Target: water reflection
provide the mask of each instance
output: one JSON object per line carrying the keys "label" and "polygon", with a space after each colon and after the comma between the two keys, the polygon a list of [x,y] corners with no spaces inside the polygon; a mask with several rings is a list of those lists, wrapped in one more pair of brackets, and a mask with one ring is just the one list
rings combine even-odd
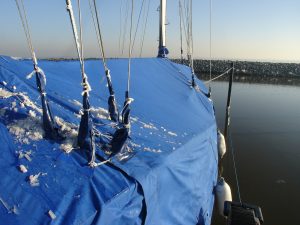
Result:
{"label": "water reflection", "polygon": [[[236,154],[237,165],[241,191],[241,196],[243,201],[261,206],[263,211],[266,225],[300,224],[300,218],[298,214],[300,195],[300,86],[296,83],[292,86],[284,82],[281,84],[266,84],[264,79],[262,83],[248,83],[234,82],[232,92],[231,123],[232,136],[233,144]],[[224,81],[212,82],[212,96],[215,106],[218,126],[223,130],[225,117],[225,108],[228,84]],[[237,200],[236,188],[233,169],[230,155],[227,151],[226,157],[223,164],[224,168],[224,175],[232,189],[234,201]],[[226,224],[221,217],[215,216],[212,223],[214,225]]]}

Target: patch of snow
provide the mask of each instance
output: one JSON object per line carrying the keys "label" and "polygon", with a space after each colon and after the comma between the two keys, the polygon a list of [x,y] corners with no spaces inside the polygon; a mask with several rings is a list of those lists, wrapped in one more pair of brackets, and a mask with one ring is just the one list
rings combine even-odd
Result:
{"label": "patch of snow", "polygon": [[279,179],[275,182],[278,184],[286,184],[287,182],[286,181],[282,179]]}
{"label": "patch of snow", "polygon": [[168,134],[172,136],[177,136],[177,134],[173,132],[169,131],[168,130]]}
{"label": "patch of snow", "polygon": [[74,148],[76,146],[78,133],[78,127],[75,125],[71,123],[65,122],[62,118],[56,117],[54,119],[58,126],[59,126],[63,136],[67,137],[66,138],[60,146],[60,150],[61,149],[67,153],[70,153]]}
{"label": "patch of snow", "polygon": [[48,213],[49,217],[53,220],[56,219],[56,216],[52,210],[49,210]]}
{"label": "patch of snow", "polygon": [[142,123],[144,128],[151,129],[158,130],[154,125],[150,123],[151,124],[148,124],[141,122]]}
{"label": "patch of snow", "polygon": [[22,60],[24,58],[20,57],[16,57],[12,56],[10,58],[14,60]]}
{"label": "patch of snow", "polygon": [[98,108],[91,107],[90,110],[91,114],[93,114],[93,116],[101,119],[109,119],[109,114],[108,110],[105,109],[100,107]]}
{"label": "patch of snow", "polygon": [[159,149],[152,149],[148,147],[144,147],[144,151],[146,151],[156,153],[160,153],[163,152]]}
{"label": "patch of snow", "polygon": [[36,113],[34,111],[30,110],[29,111],[29,116],[33,118],[37,117],[36,116]]}
{"label": "patch of snow", "polygon": [[27,168],[23,165],[21,165],[20,164],[19,169],[22,173],[27,173],[28,172]]}
{"label": "patch of snow", "polygon": [[43,139],[44,133],[42,122],[41,118],[39,117],[31,118],[33,117],[27,117],[27,118],[19,120],[15,120],[13,123],[8,125],[9,132],[15,135],[17,140],[21,143],[28,144],[29,144],[29,140],[37,141]]}
{"label": "patch of snow", "polygon": [[1,88],[0,89],[0,97],[5,99],[8,98],[9,98],[15,95],[14,93],[7,91]]}
{"label": "patch of snow", "polygon": [[131,117],[131,121],[136,122],[138,121],[138,118],[136,117]]}
{"label": "patch of snow", "polygon": [[16,107],[17,103],[15,101],[11,103],[12,107],[12,109]]}
{"label": "patch of snow", "polygon": [[42,114],[42,109],[37,106],[34,102],[32,102],[28,96],[21,92],[14,94],[18,96],[24,101],[22,103],[27,107],[29,107],[38,112],[41,114]]}
{"label": "patch of snow", "polygon": [[70,101],[72,100],[69,100],[70,102],[77,106],[78,106],[82,107],[82,103],[81,103],[78,101],[74,99],[75,100]]}
{"label": "patch of snow", "polygon": [[39,180],[38,179],[41,174],[42,173],[39,173],[35,175],[31,175],[30,174],[29,179],[30,184],[32,187],[39,186]]}

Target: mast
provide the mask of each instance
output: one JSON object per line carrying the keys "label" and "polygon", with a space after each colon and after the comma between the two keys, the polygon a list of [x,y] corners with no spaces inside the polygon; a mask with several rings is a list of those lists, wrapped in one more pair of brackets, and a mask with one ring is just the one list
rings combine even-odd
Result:
{"label": "mast", "polygon": [[163,58],[165,58],[169,52],[167,48],[166,47],[166,0],[160,0],[160,16],[159,33],[159,44],[158,57]]}

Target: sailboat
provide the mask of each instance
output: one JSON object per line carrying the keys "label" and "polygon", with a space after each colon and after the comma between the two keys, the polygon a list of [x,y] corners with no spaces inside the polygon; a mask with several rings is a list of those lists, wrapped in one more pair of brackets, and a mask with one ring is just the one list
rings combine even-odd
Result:
{"label": "sailboat", "polygon": [[[32,67],[32,61],[25,59],[18,59],[7,56],[0,56],[0,141],[1,145],[0,158],[0,221],[4,224],[109,224],[211,224],[216,186],[223,197],[221,205],[226,201],[231,201],[229,195],[218,180],[218,164],[219,160],[218,145],[218,133],[213,104],[206,85],[195,77],[192,67],[176,64],[167,58],[168,50],[166,44],[166,0],[160,0],[160,16],[158,58],[131,58],[131,43],[128,59],[106,59],[102,65],[98,60],[84,60],[82,44],[82,30],[77,31],[71,1],[66,0],[67,8],[71,21],[78,60],[63,60],[57,61],[43,60],[37,61],[30,38],[29,28],[25,15],[23,23],[27,39],[31,46],[35,80],[25,78]],[[100,78],[99,71],[104,71],[107,82]],[[102,59],[104,59],[104,49],[102,45]],[[23,7],[17,4],[21,12]],[[125,95],[124,104],[120,104]],[[101,42],[101,32],[98,37]],[[95,0],[95,13],[97,13]]]}

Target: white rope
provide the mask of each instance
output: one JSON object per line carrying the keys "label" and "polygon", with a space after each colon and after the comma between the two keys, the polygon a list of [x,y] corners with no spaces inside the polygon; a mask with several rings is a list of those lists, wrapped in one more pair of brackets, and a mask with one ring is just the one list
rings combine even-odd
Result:
{"label": "white rope", "polygon": [[26,76],[26,79],[31,79],[34,74],[36,73],[40,73],[42,76],[44,80],[44,81],[46,85],[46,77],[44,71],[39,67],[36,68],[36,69],[31,72],[31,73]]}
{"label": "white rope", "polygon": [[225,71],[225,72],[221,74],[216,77],[204,82],[206,84],[208,84],[215,80],[216,80],[222,77],[223,76],[227,75],[233,68],[231,68]]}
{"label": "white rope", "polygon": [[112,159],[109,159],[102,162],[98,163],[97,163],[93,160],[90,161],[89,164],[90,167],[95,168],[105,164],[112,161],[110,160]]}

